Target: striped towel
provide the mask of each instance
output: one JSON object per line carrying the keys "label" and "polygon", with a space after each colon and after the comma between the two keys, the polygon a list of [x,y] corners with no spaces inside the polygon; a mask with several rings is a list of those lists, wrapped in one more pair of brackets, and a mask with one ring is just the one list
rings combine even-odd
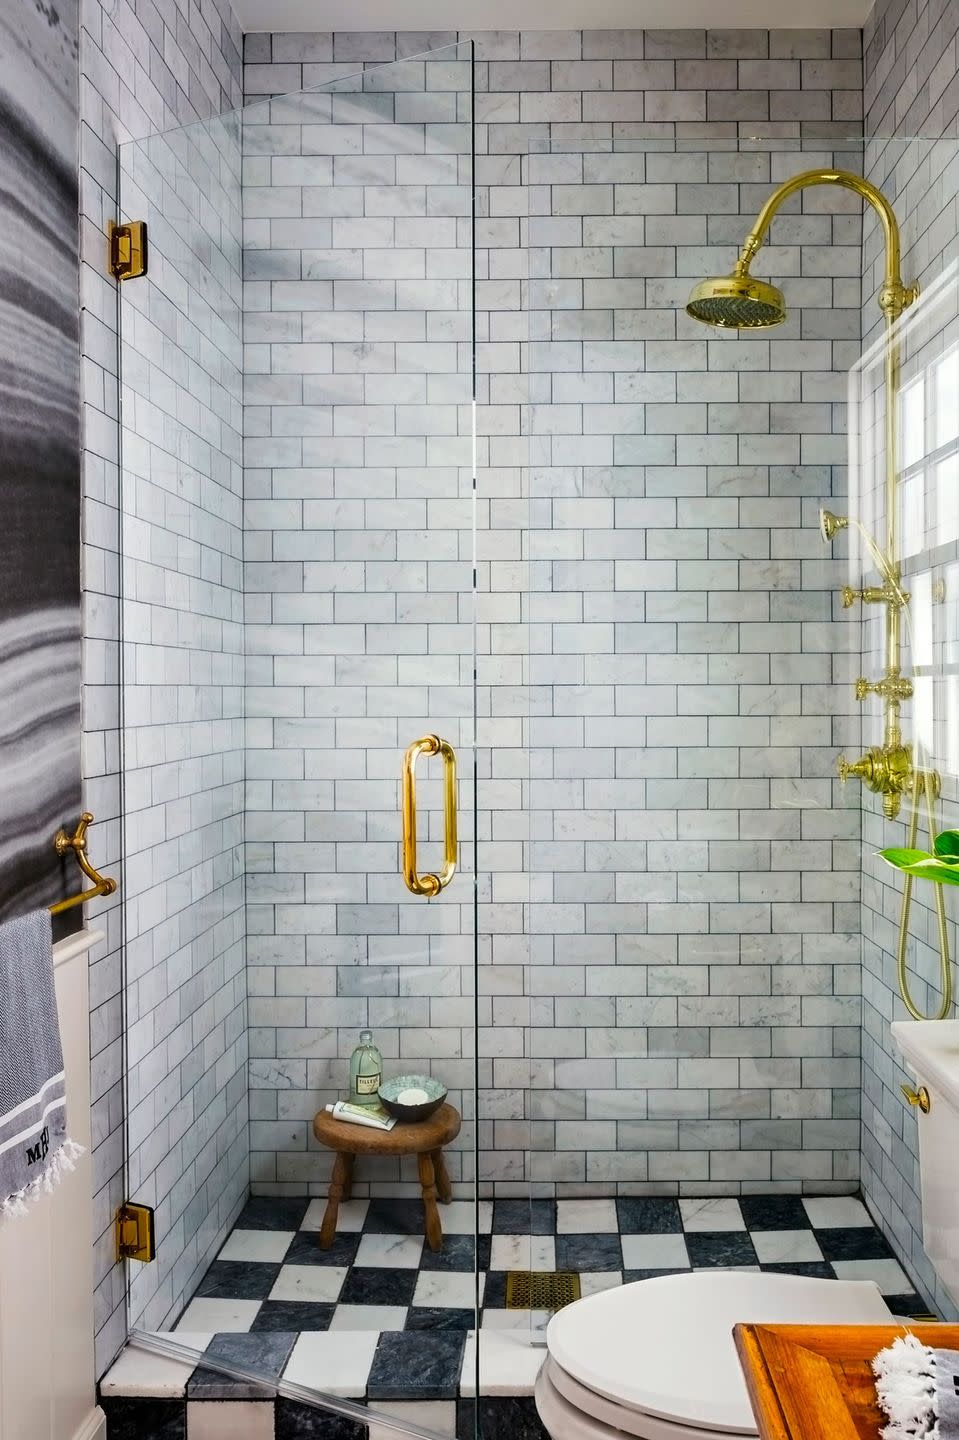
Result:
{"label": "striped towel", "polygon": [[54,985],[50,912],[39,910],[0,925],[0,1218],[26,1213],[26,1201],[51,1191],[83,1150],[66,1136],[65,1078]]}

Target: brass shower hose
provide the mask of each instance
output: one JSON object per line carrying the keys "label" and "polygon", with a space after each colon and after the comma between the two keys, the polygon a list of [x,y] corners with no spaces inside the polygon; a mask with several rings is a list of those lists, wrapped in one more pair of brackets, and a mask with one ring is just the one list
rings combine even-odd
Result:
{"label": "brass shower hose", "polygon": [[[948,1017],[952,1004],[952,977],[943,886],[935,883],[935,904],[939,937],[942,1000],[937,1011],[934,1015],[926,1015],[916,1006],[910,995],[907,971],[906,953],[914,876],[905,874],[897,951],[897,969],[900,992],[907,1010],[914,1020],[940,1020]],[[935,815],[936,778],[933,772],[916,767],[913,775],[912,798],[912,811],[907,840],[907,849],[917,849],[921,788],[925,794],[930,850],[934,844],[936,834]]]}

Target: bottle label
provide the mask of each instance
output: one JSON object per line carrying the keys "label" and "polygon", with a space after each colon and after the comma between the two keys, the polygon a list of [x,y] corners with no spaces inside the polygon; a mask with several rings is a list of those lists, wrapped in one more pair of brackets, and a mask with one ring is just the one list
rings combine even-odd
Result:
{"label": "bottle label", "polygon": [[355,1083],[356,1092],[359,1094],[374,1094],[378,1091],[382,1077],[380,1072],[374,1072],[373,1074],[367,1075],[357,1075]]}

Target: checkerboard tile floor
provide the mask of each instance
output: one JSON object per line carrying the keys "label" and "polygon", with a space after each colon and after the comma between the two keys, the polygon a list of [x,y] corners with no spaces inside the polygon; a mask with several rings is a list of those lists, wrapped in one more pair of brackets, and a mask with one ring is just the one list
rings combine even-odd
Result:
{"label": "checkerboard tile floor", "polygon": [[[662,1273],[716,1267],[777,1271],[829,1278],[875,1280],[895,1314],[920,1315],[926,1308],[860,1201],[853,1197],[756,1196],[733,1199],[624,1198],[604,1200],[481,1201],[478,1267],[483,1327],[512,1328],[528,1323],[530,1313],[505,1310],[506,1272],[511,1269],[573,1270],[580,1274],[583,1294]],[[467,1331],[474,1325],[474,1208],[468,1200],[443,1207],[444,1242],[439,1254],[424,1245],[420,1200],[358,1199],[341,1205],[335,1242],[324,1252],[316,1240],[326,1200],[252,1198],[175,1328],[191,1333]]]}

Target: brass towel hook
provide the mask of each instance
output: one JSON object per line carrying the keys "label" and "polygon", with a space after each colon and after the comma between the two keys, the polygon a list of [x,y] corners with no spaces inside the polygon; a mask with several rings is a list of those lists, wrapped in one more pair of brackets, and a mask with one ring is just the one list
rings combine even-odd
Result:
{"label": "brass towel hook", "polygon": [[[428,735],[412,743],[405,752],[402,777],[403,851],[403,874],[407,888],[414,894],[432,898],[450,883],[456,870],[457,854],[456,763],[454,751],[449,743],[435,735]],[[444,762],[444,798],[445,820],[444,865],[440,873],[418,874],[416,857],[417,835],[416,822],[415,769],[418,756],[440,754]]]}
{"label": "brass towel hook", "polygon": [[94,822],[94,815],[85,811],[81,816],[75,833],[71,837],[61,828],[54,839],[54,848],[60,857],[72,851],[82,872],[92,883],[91,888],[69,897],[49,907],[50,915],[57,915],[97,897],[113,894],[118,888],[117,881],[110,877],[102,876],[89,861],[86,851],[86,837],[88,826]]}

